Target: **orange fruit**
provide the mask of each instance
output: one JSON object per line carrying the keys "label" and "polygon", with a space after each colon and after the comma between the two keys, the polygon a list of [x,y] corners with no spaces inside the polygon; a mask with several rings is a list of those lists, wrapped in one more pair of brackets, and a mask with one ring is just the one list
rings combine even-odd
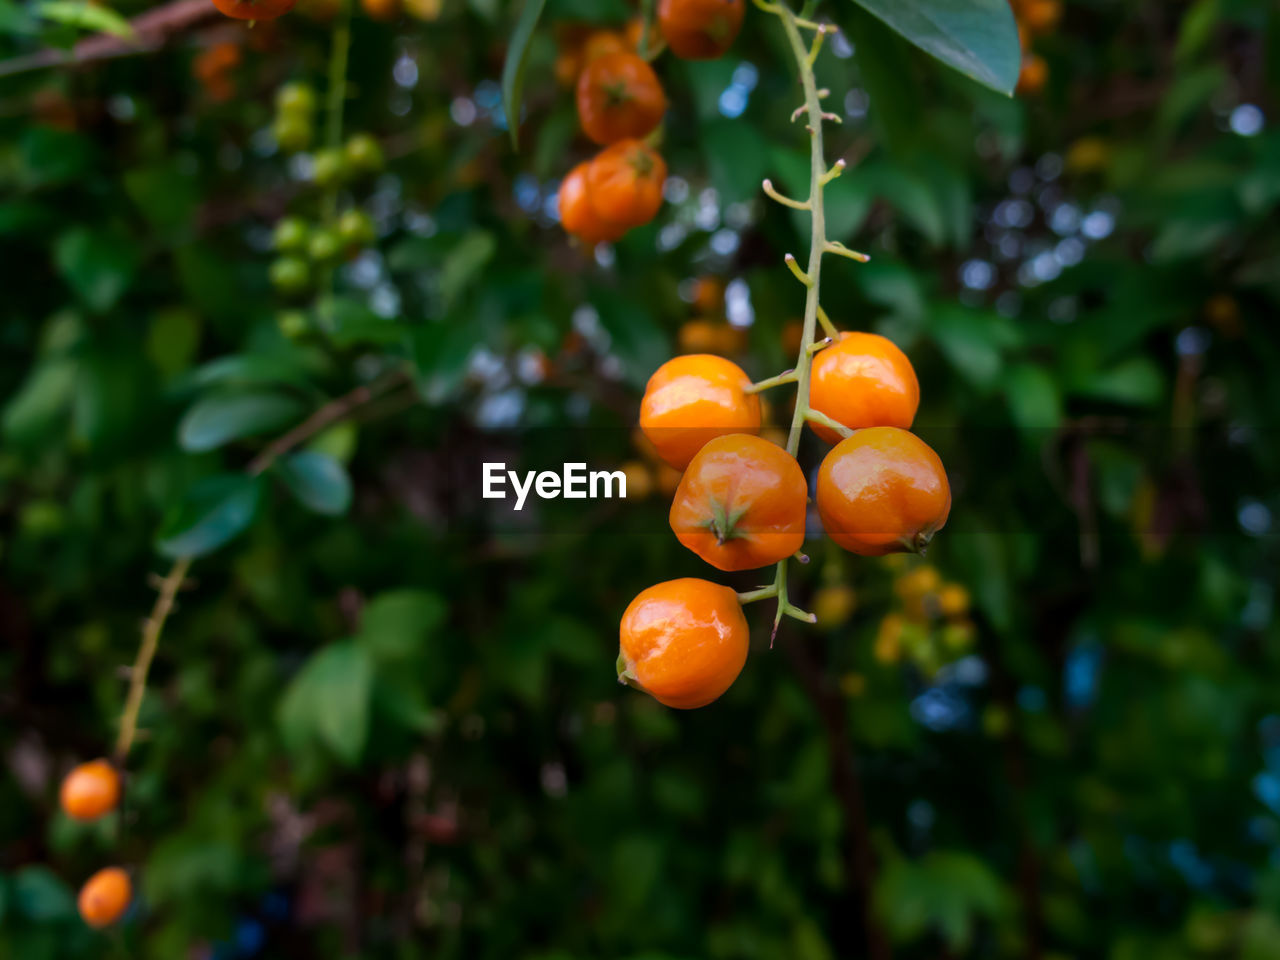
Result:
{"label": "orange fruit", "polygon": [[1048,65],[1042,57],[1035,53],[1031,53],[1024,57],[1017,87],[1017,92],[1034,95],[1042,91],[1048,80]]}
{"label": "orange fruit", "polygon": [[60,804],[64,812],[73,819],[88,821],[98,819],[116,808],[120,797],[120,776],[110,762],[103,758],[79,765],[70,771],[62,782],[60,789]]}
{"label": "orange fruit", "polygon": [[[919,401],[919,384],[910,360],[893,342],[877,334],[843,331],[838,341],[815,355],[811,370],[810,407],[853,429],[880,426],[890,426],[907,429],[912,425]],[[841,439],[827,427],[811,424],[817,434],[831,444]]]}
{"label": "orange fruit", "polygon": [[719,325],[705,320],[692,320],[683,324],[677,332],[677,341],[679,348],[683,351],[692,353],[703,352],[717,352],[721,342],[719,331]]}
{"label": "orange fruit", "polygon": [[389,21],[395,19],[400,13],[399,0],[360,0],[361,6],[365,13],[372,19],[382,21]]}
{"label": "orange fruit", "polygon": [[622,51],[592,58],[588,57],[578,80],[576,99],[580,123],[585,134],[596,143],[606,145],[627,139],[644,137],[657,127],[666,109],[666,98],[661,85],[651,66],[634,52]]}
{"label": "orange fruit", "polygon": [[622,464],[620,468],[625,478],[627,499],[645,499],[652,493],[655,485],[655,479],[649,465],[636,459]]}
{"label": "orange fruit", "polygon": [[231,18],[254,21],[272,20],[292,10],[297,0],[212,0],[215,7],[222,13]]}
{"label": "orange fruit", "polygon": [[1023,6],[1019,20],[1031,34],[1045,34],[1053,31],[1061,18],[1062,8],[1058,0],[1029,0]]}
{"label": "orange fruit", "polygon": [[663,36],[673,53],[682,59],[699,60],[716,59],[723,55],[733,43],[741,28],[745,9],[745,0],[660,0],[658,8],[658,25]]}
{"label": "orange fruit", "polygon": [[894,427],[865,428],[834,446],[820,466],[816,495],[818,509],[824,528],[837,544],[858,555],[875,556],[898,552],[922,552],[936,532],[945,524],[951,507],[951,492],[943,465],[934,450],[910,432]]}
{"label": "orange fruit", "polygon": [[761,407],[758,395],[746,391],[752,383],[743,370],[731,361],[707,353],[676,357],[662,365],[649,379],[641,405],[640,426],[663,460],[682,471],[705,444],[716,437],[728,434],[758,433],[761,425]]}
{"label": "orange fruit", "polygon": [[626,231],[624,227],[605,222],[597,215],[588,195],[587,174],[590,164],[590,160],[577,165],[562,182],[559,192],[558,200],[561,222],[565,230],[588,244],[615,241]]}
{"label": "orange fruit", "polygon": [[620,626],[619,678],[640,687],[664,705],[679,709],[693,709],[713,702],[731,686],[746,662],[750,633],[737,594],[731,588],[694,577],[662,582],[644,590],[632,600],[623,615]]}
{"label": "orange fruit", "polygon": [[667,173],[666,163],[657,152],[639,140],[629,139],[617,142],[601,151],[589,164],[585,174],[588,200],[601,223],[618,226],[623,230],[648,224],[657,214],[663,201],[663,188]]}
{"label": "orange fruit", "polygon": [[795,459],[783,449],[755,435],[729,434],[708,441],[690,462],[677,489],[669,515],[671,528],[680,542],[710,564],[724,571],[753,569],[776,563],[799,550],[804,541],[807,495],[805,476]]}
{"label": "orange fruit", "polygon": [[[644,52],[640,50],[640,43],[643,32],[643,20],[639,17],[635,17],[628,21],[624,30],[623,35],[627,49],[638,52]],[[653,40],[651,35],[650,43],[652,46]]]}
{"label": "orange fruit", "polygon": [[627,53],[634,52],[634,48],[630,46],[624,36],[615,30],[601,29],[591,33],[583,43],[581,49],[581,62],[583,66],[601,57],[619,53]]}
{"label": "orange fruit", "polygon": [[104,928],[116,922],[126,912],[132,897],[132,886],[126,871],[117,867],[110,867],[95,873],[81,888],[78,898],[78,909],[85,923],[94,928]]}

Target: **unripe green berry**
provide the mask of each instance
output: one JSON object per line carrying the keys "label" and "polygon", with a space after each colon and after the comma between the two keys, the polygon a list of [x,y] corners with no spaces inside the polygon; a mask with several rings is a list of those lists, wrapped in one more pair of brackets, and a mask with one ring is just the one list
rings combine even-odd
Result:
{"label": "unripe green berry", "polygon": [[331,261],[337,258],[342,249],[342,245],[338,237],[331,229],[318,229],[312,233],[308,245],[308,254],[312,260],[321,263]]}
{"label": "unripe green berry", "polygon": [[310,230],[307,223],[299,217],[284,217],[276,225],[273,232],[272,243],[275,250],[282,253],[291,253],[300,252],[306,249]]}
{"label": "unripe green berry", "polygon": [[360,174],[370,174],[380,172],[383,168],[385,160],[381,146],[374,137],[366,133],[353,135],[347,142],[344,149],[347,162],[353,171]]}
{"label": "unripe green berry", "polygon": [[298,82],[292,82],[283,85],[277,90],[275,100],[277,111],[282,115],[288,115],[308,121],[316,106],[316,96],[312,86]]}
{"label": "unripe green berry", "polygon": [[352,208],[345,211],[339,216],[336,226],[337,232],[343,247],[347,249],[364,247],[373,243],[376,238],[376,233],[374,225],[370,217],[362,210]]}
{"label": "unripe green berry", "polygon": [[334,149],[326,148],[316,152],[314,157],[313,174],[313,180],[318,186],[325,187],[335,186],[340,183],[346,178],[348,171],[342,152]]}
{"label": "unripe green berry", "polygon": [[306,261],[294,256],[286,256],[277,259],[271,263],[269,270],[270,281],[277,291],[285,295],[292,295],[300,293],[309,287],[311,278],[310,269]]}
{"label": "unripe green berry", "polygon": [[278,328],[283,336],[291,340],[299,340],[309,332],[310,325],[304,312],[300,310],[283,310],[278,313],[276,318]]}
{"label": "unripe green berry", "polygon": [[308,120],[291,116],[284,116],[276,119],[272,127],[273,136],[282,151],[289,153],[295,153],[306,149],[312,141],[313,131],[311,124]]}

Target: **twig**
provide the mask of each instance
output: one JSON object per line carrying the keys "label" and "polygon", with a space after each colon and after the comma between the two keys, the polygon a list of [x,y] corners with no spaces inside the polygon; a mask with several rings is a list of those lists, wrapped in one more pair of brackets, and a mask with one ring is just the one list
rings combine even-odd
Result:
{"label": "twig", "polygon": [[176,595],[184,580],[192,562],[192,557],[179,557],[159,585],[158,595],[150,615],[144,625],[143,636],[130,675],[129,687],[114,753],[117,764],[123,764],[136,736],[138,716],[145,690],[148,673],[165,623],[173,608]]}
{"label": "twig", "polygon": [[129,39],[108,35],[95,35],[80,41],[70,51],[47,49],[0,62],[0,76],[9,76],[43,68],[78,64],[142,53],[153,52],[163,46],[170,36],[217,15],[217,10],[209,0],[176,0],[140,15],[129,21],[135,35]]}

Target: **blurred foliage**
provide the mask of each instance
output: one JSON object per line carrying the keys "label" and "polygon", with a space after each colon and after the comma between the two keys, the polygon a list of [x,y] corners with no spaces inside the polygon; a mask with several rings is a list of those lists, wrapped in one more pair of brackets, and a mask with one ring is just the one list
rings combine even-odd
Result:
{"label": "blurred foliage", "polygon": [[[333,10],[310,0],[276,23],[195,22],[158,51],[0,76],[0,428],[0,747],[0,955],[18,958],[725,958],[885,956],[1266,960],[1280,955],[1280,645],[1274,618],[1280,371],[1280,11],[1268,0],[1072,0],[1033,47],[1049,68],[1043,90],[1011,101],[934,62],[852,2],[830,0],[818,11],[844,28],[817,69],[844,121],[828,141],[852,166],[829,190],[829,236],[871,253],[871,264],[828,263],[823,302],[838,325],[883,331],[909,350],[924,388],[918,430],[947,463],[957,503],[927,568],[846,557],[816,537],[792,598],[830,613],[819,630],[789,625],[770,651],[763,613],[744,676],[714,707],[679,715],[614,682],[617,618],[632,595],[658,579],[708,573],[666,533],[665,476],[642,462],[631,438],[639,388],[678,343],[710,333],[755,376],[783,370],[800,296],[780,257],[805,249],[804,216],[761,201],[761,178],[803,195],[807,141],[786,119],[797,93],[776,24],[753,9],[730,56],[711,63],[657,62],[672,105],[662,146],[673,177],[660,219],[593,257],[568,243],[550,215],[557,179],[588,152],[554,67],[565,24],[625,21],[625,3],[550,0],[526,50],[520,152],[512,152],[499,77],[520,4],[418,0],[389,22],[355,13],[345,129],[375,136],[386,170],[339,187],[340,205],[369,213],[377,240],[352,259],[331,258],[312,297],[273,292],[271,236],[282,216],[322,217],[314,152],[278,150],[272,97],[287,80],[324,88]],[[162,638],[119,817],[81,827],[57,813],[56,782],[71,763],[109,751],[154,574],[187,553],[203,554]],[[479,498],[479,462],[541,465],[579,459],[653,481],[646,501],[510,505]],[[11,59],[121,25],[143,7],[0,1],[0,54]],[[92,934],[75,917],[74,889],[106,862],[134,868],[142,896],[118,933]],[[272,439],[354,387],[381,384],[386,392],[255,476],[245,472]],[[724,302],[698,296],[697,277],[728,284]]]}

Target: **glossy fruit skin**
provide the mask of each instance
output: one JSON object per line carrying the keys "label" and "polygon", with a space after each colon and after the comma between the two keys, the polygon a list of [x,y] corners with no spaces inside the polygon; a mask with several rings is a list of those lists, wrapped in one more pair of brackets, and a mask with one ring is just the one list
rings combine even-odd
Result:
{"label": "glossy fruit skin", "polygon": [[81,888],[78,898],[78,909],[84,922],[97,930],[114,924],[126,911],[132,898],[132,884],[126,872],[119,867],[108,867],[94,874]]}
{"label": "glossy fruit skin", "polygon": [[838,545],[856,554],[873,556],[922,550],[946,521],[951,507],[951,492],[942,462],[930,447],[908,431],[894,427],[876,427],[860,430],[834,447],[825,458],[819,470],[816,495],[818,510],[825,530]]}
{"label": "glossy fruit skin", "polygon": [[579,72],[582,67],[599,58],[617,53],[631,52],[624,36],[615,30],[601,29],[593,32],[583,43],[579,53]]}
{"label": "glossy fruit skin", "polygon": [[589,164],[586,171],[587,197],[599,221],[625,229],[646,225],[657,215],[663,200],[663,187],[667,174],[666,163],[659,154],[639,140],[623,140],[603,150]]}
{"label": "glossy fruit skin", "polygon": [[641,406],[640,427],[663,460],[676,469],[684,470],[704,445],[717,437],[729,434],[758,434],[761,424],[761,404],[757,394],[745,392],[752,382],[741,368],[729,360],[709,354],[693,354],[674,358],[657,369],[648,382]]}
{"label": "glossy fruit skin", "polygon": [[689,60],[718,59],[730,48],[740,31],[745,10],[745,0],[660,0],[658,8],[658,26],[669,47],[676,56]]}
{"label": "glossy fruit skin", "polygon": [[265,21],[275,19],[292,10],[297,0],[211,0],[221,13],[231,18],[254,21]]}
{"label": "glossy fruit skin", "polygon": [[689,464],[676,491],[668,520],[679,542],[723,572],[754,569],[773,564],[797,552],[804,542],[807,499],[805,475],[792,455],[763,438],[746,434],[731,434],[708,441]]}
{"label": "glossy fruit skin", "polygon": [[712,703],[728,689],[740,673],[748,656],[749,629],[736,593],[730,588],[698,578],[684,578],[659,583],[638,594],[626,609],[621,620],[619,669],[662,704],[677,709],[692,709]]}
{"label": "glossy fruit skin", "polygon": [[[893,342],[880,335],[860,332],[842,332],[839,341],[816,354],[811,367],[810,406],[854,430],[877,426],[891,426],[909,430],[917,411],[920,394],[919,384],[911,361]],[[829,443],[835,443],[841,438],[827,427],[812,425],[818,435]]]}
{"label": "glossy fruit skin", "polygon": [[562,225],[567,232],[590,245],[603,242],[611,242],[619,238],[625,231],[625,227],[603,221],[596,213],[588,195],[587,174],[591,161],[585,161],[573,168],[561,183],[558,199],[559,210]]}
{"label": "glossy fruit skin", "polygon": [[98,819],[116,808],[120,798],[120,777],[115,768],[106,759],[99,759],[79,765],[70,771],[62,782],[60,789],[60,804],[64,812],[73,819],[87,821]]}
{"label": "glossy fruit skin", "polygon": [[579,77],[576,92],[576,100],[580,123],[585,134],[597,144],[606,145],[630,138],[642,138],[656,128],[666,110],[667,102],[660,83],[651,66],[637,54],[624,50],[588,60]]}

